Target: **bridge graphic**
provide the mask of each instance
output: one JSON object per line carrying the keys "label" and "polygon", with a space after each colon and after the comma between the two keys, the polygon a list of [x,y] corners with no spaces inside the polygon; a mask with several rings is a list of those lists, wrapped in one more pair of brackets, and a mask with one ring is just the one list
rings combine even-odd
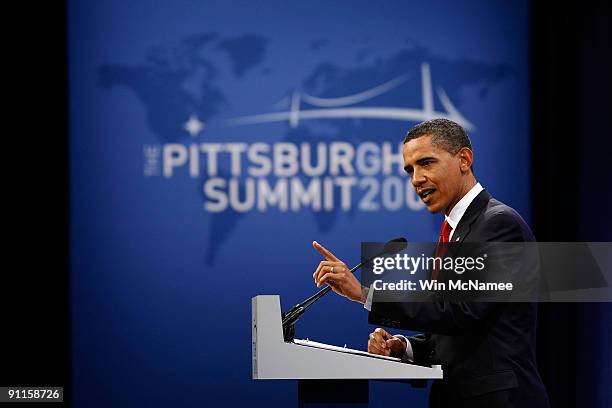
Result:
{"label": "bridge graphic", "polygon": [[[434,110],[433,97],[433,88],[429,64],[423,62],[420,67],[421,77],[422,109],[395,107],[347,107],[362,102],[363,102],[385,93],[397,87],[406,81],[411,76],[407,74],[400,76],[380,85],[356,94],[334,98],[322,98],[294,91],[290,99],[290,109],[285,111],[235,117],[227,120],[226,124],[232,126],[250,125],[263,123],[288,121],[291,127],[297,127],[300,121],[312,119],[351,118],[380,119],[419,122],[435,118],[446,118],[454,121],[467,130],[475,130],[475,126],[464,117],[455,107],[442,87],[436,87],[436,93],[445,111],[439,112]],[[304,105],[308,109],[303,109]]]}

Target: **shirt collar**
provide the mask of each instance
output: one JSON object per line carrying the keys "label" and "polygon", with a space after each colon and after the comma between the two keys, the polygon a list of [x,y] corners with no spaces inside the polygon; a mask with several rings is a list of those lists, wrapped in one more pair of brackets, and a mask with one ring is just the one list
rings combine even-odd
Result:
{"label": "shirt collar", "polygon": [[469,206],[479,193],[484,189],[480,183],[476,183],[457,203],[453,208],[448,216],[445,215],[445,219],[454,231]]}

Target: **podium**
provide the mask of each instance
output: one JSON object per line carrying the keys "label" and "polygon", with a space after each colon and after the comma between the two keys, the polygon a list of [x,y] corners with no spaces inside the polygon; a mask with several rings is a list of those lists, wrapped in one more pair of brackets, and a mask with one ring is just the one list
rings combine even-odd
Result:
{"label": "podium", "polygon": [[[298,379],[298,393],[301,407],[329,403],[351,403],[367,407],[367,380],[373,379],[384,380],[415,380],[440,379],[444,376],[441,366],[426,367],[402,362],[397,358],[376,355],[361,351],[304,340],[295,339],[294,342],[285,342],[282,329],[280,299],[278,295],[260,295],[252,298],[252,378],[256,380]],[[357,400],[341,401],[337,399],[342,395],[356,396]],[[327,380],[343,380],[331,382]]]}

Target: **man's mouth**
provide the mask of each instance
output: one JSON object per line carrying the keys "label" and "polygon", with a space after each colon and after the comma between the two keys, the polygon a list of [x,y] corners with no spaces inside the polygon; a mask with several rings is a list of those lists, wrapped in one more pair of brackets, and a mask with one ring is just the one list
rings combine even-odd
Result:
{"label": "man's mouth", "polygon": [[430,201],[430,196],[436,191],[438,191],[434,188],[424,188],[426,189],[421,189],[418,194],[422,201],[426,204]]}

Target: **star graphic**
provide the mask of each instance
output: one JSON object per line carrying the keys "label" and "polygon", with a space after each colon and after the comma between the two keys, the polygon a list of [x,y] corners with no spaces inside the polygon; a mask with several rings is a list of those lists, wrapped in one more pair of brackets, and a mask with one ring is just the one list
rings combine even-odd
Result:
{"label": "star graphic", "polygon": [[191,115],[188,120],[184,123],[183,128],[186,131],[193,137],[195,137],[205,128],[205,124],[196,116],[198,115]]}

